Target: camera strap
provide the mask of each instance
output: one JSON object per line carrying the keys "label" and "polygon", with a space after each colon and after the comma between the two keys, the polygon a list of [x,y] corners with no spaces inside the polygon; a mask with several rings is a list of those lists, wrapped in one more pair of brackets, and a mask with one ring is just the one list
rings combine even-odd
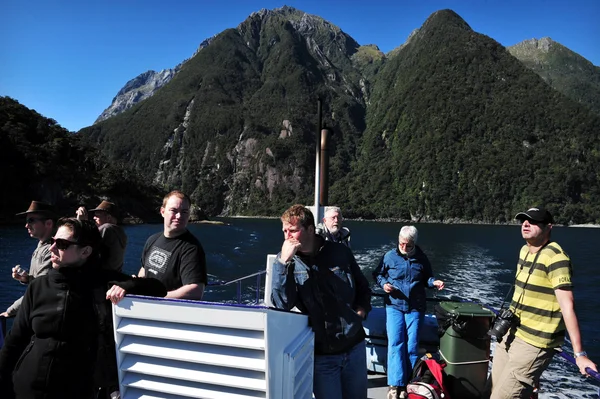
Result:
{"label": "camera strap", "polygon": [[[523,298],[526,287],[527,287],[528,281],[532,273],[537,262],[539,256],[542,251],[551,241],[547,241],[537,252],[529,269],[527,277],[522,288],[521,293],[517,301],[516,300],[515,310],[517,310],[521,304],[521,299]],[[521,267],[519,271],[515,277],[515,282],[512,287],[515,287],[517,282],[517,278],[523,269],[526,262],[527,258],[530,253],[528,252]]]}
{"label": "camera strap", "polygon": [[[539,256],[542,251],[551,241],[548,241],[537,251],[530,268],[522,290],[521,294],[516,302],[515,311],[519,306],[529,279],[533,271],[535,265]],[[500,311],[502,311],[507,300],[511,293],[515,287],[517,282],[517,278],[523,269],[528,257],[530,253],[528,252],[518,272],[515,276],[514,282],[513,283],[504,299],[500,308]]]}

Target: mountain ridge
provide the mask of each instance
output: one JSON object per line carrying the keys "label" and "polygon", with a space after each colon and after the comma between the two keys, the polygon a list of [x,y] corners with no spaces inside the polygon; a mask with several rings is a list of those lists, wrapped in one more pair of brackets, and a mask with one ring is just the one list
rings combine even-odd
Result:
{"label": "mountain ridge", "polygon": [[459,15],[448,9],[432,14],[391,57],[373,46],[361,46],[341,29],[320,18],[289,7],[255,12],[243,22],[214,36],[212,43],[182,65],[177,74],[150,97],[118,115],[79,131],[83,143],[101,148],[107,160],[121,163],[164,191],[174,188],[183,189],[209,215],[277,215],[292,202],[308,203],[312,201],[315,137],[317,128],[316,99],[322,99],[324,122],[334,132],[330,144],[330,202],[342,206],[347,217],[408,219],[414,221],[455,220],[506,223],[516,211],[536,203],[546,203],[562,223],[600,221],[600,188],[596,178],[600,144],[594,132],[599,131],[599,118],[567,96],[556,91],[496,41],[473,30]]}
{"label": "mountain ridge", "polygon": [[561,44],[548,37],[544,37],[540,39],[530,39],[506,48],[509,52],[546,81],[550,86],[600,115],[600,67],[594,65],[588,60]]}

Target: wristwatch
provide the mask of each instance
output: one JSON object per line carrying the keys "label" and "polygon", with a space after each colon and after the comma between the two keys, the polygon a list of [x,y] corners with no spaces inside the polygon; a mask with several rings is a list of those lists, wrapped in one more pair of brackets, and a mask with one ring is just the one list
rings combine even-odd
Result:
{"label": "wristwatch", "polygon": [[588,355],[586,351],[582,351],[580,352],[576,352],[574,353],[574,357],[577,358],[582,356],[586,356],[587,357]]}

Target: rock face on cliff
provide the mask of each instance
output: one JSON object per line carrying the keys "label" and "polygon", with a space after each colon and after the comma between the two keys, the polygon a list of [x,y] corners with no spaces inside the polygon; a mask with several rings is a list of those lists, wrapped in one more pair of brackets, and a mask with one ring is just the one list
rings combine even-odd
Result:
{"label": "rock face on cliff", "polygon": [[546,81],[551,86],[562,93],[592,110],[600,115],[600,67],[593,64],[578,54],[548,37],[544,37],[540,39],[529,39],[507,48],[509,52]]}
{"label": "rock face on cliff", "polygon": [[152,71],[148,71],[127,82],[125,86],[120,90],[114,98],[110,106],[102,112],[95,122],[96,123],[100,122],[118,114],[130,108],[135,104],[151,96],[161,87],[172,79],[178,71],[178,67],[173,69],[166,69],[159,72]]}

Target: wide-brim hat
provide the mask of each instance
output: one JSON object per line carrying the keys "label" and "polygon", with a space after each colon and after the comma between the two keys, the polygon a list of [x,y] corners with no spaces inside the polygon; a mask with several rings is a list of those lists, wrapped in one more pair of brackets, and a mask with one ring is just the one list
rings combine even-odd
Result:
{"label": "wide-brim hat", "polygon": [[41,214],[49,218],[56,219],[57,217],[54,206],[50,204],[44,202],[38,201],[32,201],[27,211],[18,213],[16,214],[17,216],[30,214],[33,213]]}
{"label": "wide-brim hat", "polygon": [[104,200],[95,209],[91,209],[90,212],[99,211],[103,211],[108,213],[113,216],[113,217],[118,218],[119,214],[119,210],[117,206],[114,203]]}
{"label": "wide-brim hat", "polygon": [[532,207],[526,211],[518,213],[515,217],[515,219],[523,221],[526,220],[534,221],[540,223],[549,224],[553,223],[553,218],[550,212],[545,209],[546,208],[540,207]]}

